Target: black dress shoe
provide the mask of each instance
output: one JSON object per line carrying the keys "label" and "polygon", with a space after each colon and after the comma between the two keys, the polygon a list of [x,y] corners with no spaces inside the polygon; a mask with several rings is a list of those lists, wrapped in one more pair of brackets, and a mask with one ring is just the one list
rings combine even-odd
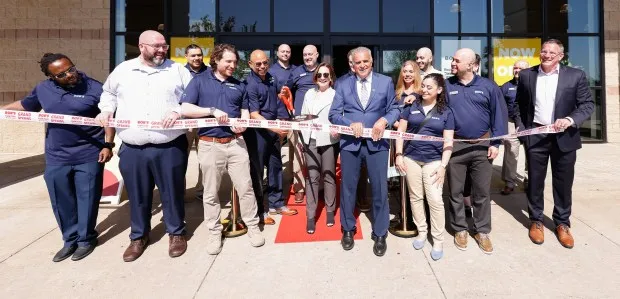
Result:
{"label": "black dress shoe", "polygon": [[373,251],[376,256],[383,256],[385,253],[387,249],[387,245],[386,240],[387,234],[381,237],[376,236],[374,233],[371,235],[371,239],[375,242],[373,247]]}
{"label": "black dress shoe", "polygon": [[96,239],[94,242],[86,246],[81,246],[76,249],[71,259],[72,261],[76,261],[80,260],[84,258],[93,252],[98,243]]}
{"label": "black dress shoe", "polygon": [[342,236],[341,243],[343,249],[347,251],[352,249],[354,246],[354,239],[355,231],[344,231]]}
{"label": "black dress shoe", "polygon": [[73,245],[68,247],[64,247],[59,251],[57,252],[53,258],[53,262],[59,262],[64,260],[70,256],[76,251],[77,247],[77,245]]}

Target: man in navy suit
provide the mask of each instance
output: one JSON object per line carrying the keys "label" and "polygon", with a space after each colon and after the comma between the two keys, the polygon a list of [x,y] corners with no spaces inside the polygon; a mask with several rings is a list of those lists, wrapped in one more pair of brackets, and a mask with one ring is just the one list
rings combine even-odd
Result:
{"label": "man in navy suit", "polygon": [[[386,239],[389,222],[389,210],[387,194],[388,141],[381,138],[386,127],[393,124],[399,118],[400,110],[394,94],[394,86],[391,78],[372,72],[373,62],[370,49],[364,47],[360,47],[353,50],[353,65],[354,75],[344,80],[340,85],[336,86],[336,92],[329,115],[330,123],[351,127],[354,135],[342,135],[340,140],[342,173],[340,207],[340,211],[343,235],[341,242],[344,250],[349,250],[353,248],[356,229],[356,221],[354,213],[356,194],[361,165],[364,161],[367,167],[372,191],[372,206],[373,222],[372,227],[373,253],[378,256],[383,256],[387,249]],[[362,138],[364,128],[372,128],[372,138]]]}
{"label": "man in navy suit", "polygon": [[529,183],[526,189],[530,222],[529,237],[534,244],[542,244],[544,240],[543,219],[544,203],[544,187],[549,157],[551,162],[553,193],[554,202],[553,219],[558,240],[565,248],[573,248],[574,240],[570,231],[570,220],[572,201],[572,189],[577,149],[581,148],[581,141],[579,133],[579,126],[590,117],[594,109],[594,104],[585,72],[581,70],[559,65],[564,56],[564,48],[560,40],[550,39],[543,43],[540,55],[541,65],[521,71],[517,87],[516,102],[518,106],[513,117],[518,131],[546,125],[554,125],[556,129],[565,130],[557,134],[543,134],[526,136],[521,138],[526,151]]}

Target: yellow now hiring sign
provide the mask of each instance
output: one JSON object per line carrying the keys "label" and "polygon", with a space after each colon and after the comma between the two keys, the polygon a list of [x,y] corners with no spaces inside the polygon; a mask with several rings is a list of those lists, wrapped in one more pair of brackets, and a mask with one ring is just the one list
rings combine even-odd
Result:
{"label": "yellow now hiring sign", "polygon": [[210,37],[171,37],[171,50],[170,59],[174,61],[182,64],[186,64],[185,51],[186,47],[191,44],[195,44],[201,47],[203,52],[203,59],[204,63],[208,65],[210,58],[211,53],[214,48],[214,38]]}
{"label": "yellow now hiring sign", "polygon": [[506,38],[508,39],[494,39],[493,44],[493,68],[494,80],[499,86],[513,78],[513,66],[516,61],[523,60],[528,62],[530,66],[541,64],[539,58],[541,46],[541,38],[514,39]]}

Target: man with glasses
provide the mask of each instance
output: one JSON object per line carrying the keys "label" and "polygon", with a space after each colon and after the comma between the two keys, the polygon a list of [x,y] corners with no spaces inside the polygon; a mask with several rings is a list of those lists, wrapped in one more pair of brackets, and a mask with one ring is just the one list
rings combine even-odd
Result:
{"label": "man with glasses", "polygon": [[[295,115],[300,115],[305,93],[310,89],[314,87],[313,78],[312,74],[318,65],[318,58],[319,54],[315,45],[306,45],[303,50],[303,58],[304,64],[299,66],[293,70],[286,84],[290,89],[294,96],[294,101]],[[289,156],[293,161],[293,175],[294,179],[293,190],[295,193],[295,202],[299,203],[303,202],[305,186],[305,180],[304,176],[305,170],[304,160],[302,150],[302,146],[297,139],[297,135],[291,132],[288,137],[288,141],[292,141],[289,145]]]}
{"label": "man with glasses", "polygon": [[[63,237],[64,245],[53,257],[53,262],[59,262],[71,256],[74,261],[80,260],[92,253],[96,246],[98,233],[95,229],[102,190],[104,166],[112,157],[114,129],[106,127],[104,136],[104,129],[100,127],[47,123],[45,139],[45,165],[44,177],[50,198],[53,212]],[[102,91],[102,84],[78,71],[72,61],[65,55],[58,53],[45,53],[41,59],[40,64],[41,70],[48,78],[37,85],[27,97],[0,108],[6,110],[28,111],[37,112],[43,110],[47,113],[51,113],[94,118],[100,111],[98,105]]]}
{"label": "man with glasses", "polygon": [[[288,208],[285,204],[282,187],[282,167],[280,138],[286,136],[288,130],[276,129],[266,129],[258,128],[248,130],[247,137],[248,147],[250,148],[251,166],[253,185],[258,205],[258,215],[262,223],[270,225],[275,224],[275,220],[268,215],[275,215],[291,216],[297,214],[297,210]],[[269,59],[263,50],[254,50],[250,56],[249,66],[252,70],[246,79],[246,95],[251,119],[268,120],[273,120],[277,119],[278,108],[277,104],[279,100],[278,95],[279,88],[277,79],[269,73]],[[267,190],[263,193],[263,175],[265,166],[268,166],[267,175]],[[269,214],[265,213],[264,206],[264,196],[265,192],[269,202]]]}
{"label": "man with glasses", "polygon": [[572,207],[572,189],[574,178],[574,169],[576,161],[576,151],[582,147],[579,128],[593,113],[594,103],[588,82],[588,77],[584,71],[574,68],[561,65],[561,61],[564,57],[564,46],[558,39],[549,39],[543,43],[540,55],[541,62],[539,66],[522,70],[519,75],[516,97],[517,106],[515,120],[517,131],[525,130],[547,125],[552,125],[561,132],[557,134],[539,134],[521,137],[526,152],[529,181],[526,191],[528,200],[528,211],[531,222],[529,229],[529,239],[536,244],[542,244],[544,240],[544,190],[548,164],[550,158],[551,166],[554,206],[552,217],[555,225],[555,233],[561,245],[566,248],[573,248],[574,240],[570,230],[570,219]]}
{"label": "man with glasses", "polygon": [[[151,228],[153,190],[156,184],[160,194],[166,231],[169,235],[169,257],[180,257],[187,249],[184,206],[185,180],[188,157],[188,142],[185,129],[154,130],[133,127],[116,130],[123,143],[119,151],[119,168],[125,183],[129,199],[131,215],[131,242],[123,254],[124,261],[131,262],[140,257],[149,243],[149,235]],[[171,128],[181,115],[180,99],[192,77],[185,67],[166,58],[169,47],[161,33],[149,30],[142,33],[139,38],[140,57],[120,63],[109,76],[104,85],[99,107],[102,111],[97,117],[97,121],[105,127],[116,112],[116,118],[137,121],[153,121],[160,122],[164,128]]]}

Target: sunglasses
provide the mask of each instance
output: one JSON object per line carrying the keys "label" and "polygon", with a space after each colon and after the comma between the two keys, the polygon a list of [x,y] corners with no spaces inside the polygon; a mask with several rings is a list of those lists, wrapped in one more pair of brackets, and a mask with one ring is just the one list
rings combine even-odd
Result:
{"label": "sunglasses", "polygon": [[68,73],[75,73],[77,70],[75,66],[73,66],[68,69],[58,74],[52,76],[57,79],[62,79],[66,77]]}
{"label": "sunglasses", "polygon": [[317,73],[317,79],[324,78],[328,79],[329,77],[330,79],[330,73]]}
{"label": "sunglasses", "polygon": [[261,65],[267,66],[269,65],[269,61],[265,61],[261,62],[254,62],[254,65],[257,67],[263,66]]}

